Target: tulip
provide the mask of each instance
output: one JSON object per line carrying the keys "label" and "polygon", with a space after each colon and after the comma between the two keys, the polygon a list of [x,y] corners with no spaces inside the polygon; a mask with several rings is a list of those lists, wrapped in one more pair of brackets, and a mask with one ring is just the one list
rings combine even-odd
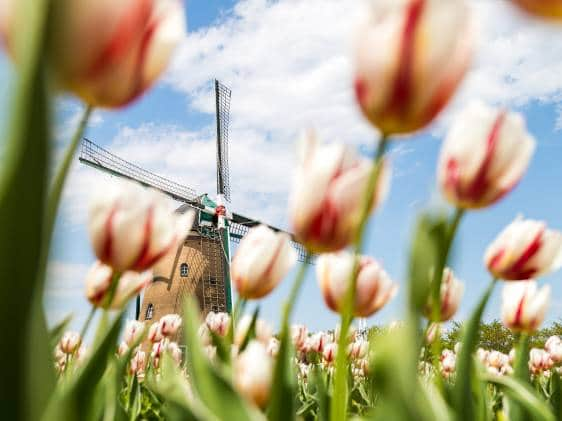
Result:
{"label": "tulip", "polygon": [[252,340],[241,354],[234,360],[234,384],[239,393],[249,401],[254,403],[258,407],[263,408],[267,405],[269,398],[272,380],[273,362],[267,351],[266,347],[260,342]]}
{"label": "tulip", "polygon": [[182,323],[182,318],[177,314],[169,314],[162,317],[159,322],[161,335],[167,338],[174,336],[178,331]]}
{"label": "tulip", "polygon": [[559,269],[562,264],[562,234],[558,231],[547,229],[546,224],[542,222],[518,218],[505,228],[487,249],[485,256],[485,262],[488,269],[496,278],[507,280],[522,280],[540,276]]}
{"label": "tulip", "polygon": [[376,2],[369,20],[358,35],[355,84],[356,98],[365,117],[385,135],[412,133],[428,125],[447,104],[465,75],[471,60],[473,39],[471,21],[467,4],[461,0],[387,0]]}
{"label": "tulip", "polygon": [[308,336],[308,331],[306,326],[302,325],[292,325],[291,328],[291,336],[292,342],[296,350],[299,351],[302,349]]}
{"label": "tulip", "polygon": [[175,250],[189,233],[194,219],[194,212],[190,211],[184,214],[175,213],[168,200],[161,194],[153,190],[141,187],[131,182],[118,182],[100,192],[95,196],[90,206],[89,225],[89,231],[94,250],[99,260],[120,272],[131,270],[141,272],[150,268],[170,251]]}
{"label": "tulip", "polygon": [[159,359],[162,355],[165,350],[166,350],[169,340],[168,339],[164,339],[158,342],[154,343],[153,343],[151,355],[153,359]]}
{"label": "tulip", "polygon": [[146,365],[146,353],[140,350],[137,350],[131,360],[129,367],[129,371],[131,375],[138,375],[144,372]]}
{"label": "tulip", "polygon": [[508,354],[509,364],[514,364],[516,356],[516,352],[515,348],[512,348]]}
{"label": "tulip", "polygon": [[477,359],[481,362],[481,363],[486,365],[488,362],[488,358],[491,352],[482,348],[478,348],[476,352]]}
{"label": "tulip", "polygon": [[[372,163],[355,155],[351,147],[341,144],[320,145],[313,133],[303,137],[299,145],[299,161],[290,202],[290,218],[293,230],[300,242],[311,252],[318,253],[338,251],[344,248],[352,242],[360,225],[368,182],[372,169]],[[378,182],[370,211],[375,209],[384,199],[388,190],[389,178],[388,166],[384,164],[378,178]]]}
{"label": "tulip", "polygon": [[[234,339],[234,345],[241,346],[244,341],[249,333],[250,326],[252,321],[252,316],[245,314],[236,324]],[[271,326],[265,321],[261,319],[257,319],[255,325],[255,339],[263,344],[267,346],[268,343],[273,334],[273,330]]]}
{"label": "tulip", "polygon": [[327,345],[332,342],[332,338],[324,332],[317,332],[306,339],[305,343],[304,348],[307,352],[311,352],[322,353]]}
{"label": "tulip", "polygon": [[526,12],[539,17],[549,19],[558,20],[562,20],[562,0],[510,0],[516,5]]}
{"label": "tulip", "polygon": [[[357,338],[357,328],[353,325],[348,326],[347,341],[350,343],[356,340]],[[340,323],[338,323],[335,328],[332,338],[334,342],[339,342],[341,327]]]}
{"label": "tulip", "polygon": [[218,313],[213,312],[209,312],[206,317],[205,322],[209,330],[222,337],[226,336],[229,330],[230,326],[230,316],[226,313],[222,312]]}
{"label": "tulip", "polygon": [[519,114],[493,109],[481,103],[475,102],[468,106],[456,119],[443,144],[439,160],[437,177],[443,195],[452,204],[460,208],[477,209],[492,205],[512,190],[522,177],[527,168],[535,147],[535,141],[526,129],[523,117]]}
{"label": "tulip", "polygon": [[113,269],[110,267],[98,261],[93,264],[86,276],[86,296],[92,305],[100,308],[106,300],[108,292],[109,293],[113,278]]}
{"label": "tulip", "polygon": [[550,356],[551,360],[556,364],[562,363],[562,342],[559,336],[551,336],[546,342],[544,347]]}
{"label": "tulip", "polygon": [[280,349],[280,341],[272,336],[269,341],[267,348],[267,351],[270,356],[275,358],[278,354]]}
{"label": "tulip", "polygon": [[231,265],[232,280],[240,296],[247,299],[259,299],[269,294],[282,280],[296,262],[297,256],[290,243],[290,238],[286,233],[276,232],[263,225],[251,229],[241,242]]}
{"label": "tulip", "polygon": [[329,364],[333,363],[335,361],[337,352],[338,345],[335,343],[328,343],[323,350],[322,354],[325,362]]}
{"label": "tulip", "polygon": [[454,352],[450,350],[444,349],[440,358],[441,368],[442,374],[447,378],[455,371],[456,367],[456,356]]}
{"label": "tulip", "polygon": [[152,281],[153,277],[152,272],[148,271],[140,273],[128,271],[124,273],[119,280],[117,287],[109,308],[116,310],[123,308],[130,300],[140,294],[143,289]]}
{"label": "tulip", "polygon": [[518,332],[532,333],[537,329],[544,319],[550,298],[550,288],[547,284],[538,291],[536,281],[522,281],[509,283],[504,286],[502,298],[502,317],[504,325],[513,331]]}
{"label": "tulip", "polygon": [[136,320],[129,320],[126,326],[124,336],[124,340],[126,344],[130,347],[136,345],[141,339],[145,331],[145,327],[144,323]]}
{"label": "tulip", "polygon": [[349,344],[348,349],[348,356],[353,359],[360,359],[364,358],[367,354],[369,346],[368,342],[361,338]]}
{"label": "tulip", "polygon": [[441,325],[442,324],[433,322],[434,323],[431,323],[427,330],[426,335],[426,343],[428,344],[432,344],[441,334]]}
{"label": "tulip", "polygon": [[[397,286],[376,261],[368,257],[362,256],[360,261],[358,270],[353,313],[358,317],[368,317],[379,310],[397,294]],[[348,288],[350,275],[354,266],[354,256],[346,251],[335,254],[321,255],[317,263],[317,277],[326,305],[335,312],[341,312]]]}
{"label": "tulip", "polygon": [[125,341],[121,341],[119,345],[117,351],[117,356],[122,357],[129,351],[129,347]]}
{"label": "tulip", "polygon": [[530,350],[529,357],[529,367],[531,371],[535,375],[550,369],[553,365],[553,362],[550,357],[549,353],[542,349],[534,348]]}
{"label": "tulip", "polygon": [[168,342],[165,351],[169,353],[169,354],[172,358],[178,365],[181,363],[182,359],[182,353],[181,349],[177,343],[175,342]]}
{"label": "tulip", "polygon": [[199,328],[198,331],[198,336],[203,346],[208,346],[212,344],[212,338],[211,340],[210,330],[207,324],[206,323],[202,323]]}
{"label": "tulip", "polygon": [[77,350],[81,343],[81,338],[78,333],[69,331],[70,332],[65,332],[59,342],[59,346],[60,350],[66,354],[72,354]]}
{"label": "tulip", "polygon": [[163,338],[163,336],[160,327],[160,323],[153,323],[150,327],[147,336],[147,338],[150,342],[155,343],[160,342]]}
{"label": "tulip", "polygon": [[217,351],[216,347],[211,345],[206,345],[204,348],[204,352],[207,357],[210,361],[214,361],[216,357]]}
{"label": "tulip", "polygon": [[[454,275],[453,271],[448,268],[444,269],[440,290],[440,299],[441,303],[439,317],[439,321],[443,322],[451,319],[454,315],[459,307],[462,296],[464,292],[464,284],[458,281]],[[425,316],[432,319],[432,310],[433,306],[431,297],[430,296],[428,304],[425,309]]]}
{"label": "tulip", "polygon": [[487,364],[492,367],[499,369],[503,367],[504,366],[509,364],[509,359],[508,355],[506,355],[498,351],[494,350],[488,354],[487,360]]}

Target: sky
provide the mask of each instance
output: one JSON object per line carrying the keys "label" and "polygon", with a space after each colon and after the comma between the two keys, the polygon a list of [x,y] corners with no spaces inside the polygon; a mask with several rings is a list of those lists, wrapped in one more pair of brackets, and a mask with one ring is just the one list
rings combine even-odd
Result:
{"label": "sky", "polygon": [[[296,161],[295,146],[300,132],[313,127],[324,141],[349,143],[365,156],[372,155],[378,134],[364,121],[353,99],[352,85],[354,36],[368,9],[369,1],[325,0],[251,0],[229,1],[187,1],[188,34],[179,47],[168,70],[154,88],[132,106],[118,111],[95,111],[85,136],[116,154],[147,169],[195,189],[199,193],[215,194],[215,151],[213,79],[217,78],[232,88],[230,148],[232,210],[288,229],[287,203]],[[435,169],[441,141],[455,113],[474,98],[523,113],[538,146],[526,176],[513,192],[495,206],[467,214],[460,227],[451,267],[467,287],[458,316],[462,320],[471,311],[490,279],[481,261],[485,248],[501,230],[518,215],[546,221],[552,228],[561,229],[562,131],[562,27],[544,25],[513,10],[504,0],[470,0],[474,15],[477,50],[470,71],[450,106],[431,127],[412,137],[393,142],[390,153],[393,167],[391,190],[386,203],[370,222],[365,252],[382,262],[389,275],[402,286],[400,295],[367,323],[380,324],[400,319],[404,313],[404,297],[408,248],[417,213],[425,209],[450,210],[436,188]],[[73,312],[73,328],[79,329],[90,309],[84,297],[84,276],[94,260],[86,228],[88,203],[91,191],[114,181],[112,177],[78,163],[76,159],[70,172],[56,226],[55,242],[50,258],[45,304],[50,324]],[[315,330],[333,328],[339,318],[324,305],[311,265],[293,319]],[[56,104],[55,156],[58,160],[78,121],[83,107],[76,99],[60,95]],[[294,270],[262,304],[261,315],[275,326],[279,321],[281,305],[290,288]],[[13,80],[13,69],[4,56],[0,57],[0,129],[4,126],[7,113],[7,100]],[[552,285],[553,295],[548,320],[558,319],[562,313],[562,274],[556,273],[540,280]],[[500,317],[500,288],[497,288],[486,313],[487,320]]]}

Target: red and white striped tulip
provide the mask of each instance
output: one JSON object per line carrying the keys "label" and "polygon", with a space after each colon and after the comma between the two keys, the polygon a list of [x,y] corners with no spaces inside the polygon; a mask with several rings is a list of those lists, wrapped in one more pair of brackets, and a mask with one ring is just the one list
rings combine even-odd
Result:
{"label": "red and white striped tulip", "polygon": [[317,332],[306,339],[303,347],[307,352],[311,352],[322,353],[328,344],[332,343],[332,339],[330,335],[329,335],[324,332]]}
{"label": "red and white striped tulip", "polygon": [[133,298],[140,294],[143,289],[152,281],[153,275],[151,271],[147,271],[140,273],[129,271],[123,274],[119,280],[112,300],[109,306],[110,309],[118,310],[122,308]]}
{"label": "red and white striped tulip", "polygon": [[432,344],[441,334],[441,325],[442,324],[433,322],[434,323],[431,323],[427,330],[425,338],[427,344]]}
{"label": "red and white striped tulip", "polygon": [[358,338],[353,342],[348,345],[348,356],[353,359],[356,360],[364,358],[367,354],[369,347],[369,345],[367,341],[361,338]]}
{"label": "red and white striped tulip", "polygon": [[548,352],[542,349],[534,348],[530,350],[529,357],[529,367],[532,373],[536,375],[548,370],[553,367],[554,363],[550,356]]}
{"label": "red and white striped tulip", "polygon": [[562,233],[555,230],[548,229],[544,222],[518,218],[501,232],[488,248],[485,255],[485,264],[494,277],[506,280],[522,280],[538,277],[559,269],[562,264]]}
{"label": "red and white striped tulip", "polygon": [[296,350],[299,351],[302,349],[308,336],[308,331],[306,325],[291,325],[291,336],[292,342]]}
{"label": "red and white striped tulip", "polygon": [[[240,320],[236,324],[234,336],[234,345],[241,346],[249,332],[252,320],[252,316],[246,314],[240,318]],[[255,339],[261,343],[267,346],[268,343],[273,334],[273,330],[270,324],[264,320],[257,318],[255,325]]]}
{"label": "red and white striped tulip", "polygon": [[175,342],[169,342],[166,347],[165,351],[169,353],[169,354],[176,363],[176,364],[180,364],[182,360],[182,353],[181,349],[177,343]]}
{"label": "red and white striped tulip", "polygon": [[145,352],[141,350],[137,350],[132,358],[130,362],[129,369],[129,373],[132,375],[139,375],[145,371],[147,361]]}
{"label": "red and white striped tulip", "polygon": [[290,238],[288,234],[274,231],[263,225],[251,229],[241,242],[231,265],[232,280],[240,296],[247,299],[259,299],[269,294],[282,280],[297,261],[297,255],[290,243]]}
{"label": "red and white striped tulip", "polygon": [[114,272],[112,268],[98,261],[96,261],[91,267],[86,276],[86,296],[88,300],[93,306],[100,307],[104,304],[108,296],[112,283]]}
{"label": "red and white striped tulip", "polygon": [[430,123],[449,102],[469,67],[472,55],[473,39],[471,19],[466,2],[462,0],[384,0],[375,2],[370,19],[358,35],[355,84],[356,98],[365,117],[385,135],[410,133],[421,129]]}
{"label": "red and white striped tulip", "polygon": [[218,335],[223,337],[227,335],[229,330],[231,321],[229,314],[224,312],[216,313],[212,311],[207,314],[205,321],[206,325],[210,331]]}
{"label": "red and white striped tulip", "polygon": [[537,330],[544,318],[550,301],[550,286],[547,285],[538,290],[536,281],[521,281],[508,283],[504,285],[502,297],[502,318],[504,325],[513,331],[518,332],[532,333]]}
{"label": "red and white striped tulip", "polygon": [[62,352],[66,354],[72,354],[77,351],[77,350],[81,344],[81,339],[80,335],[76,332],[69,331],[64,333],[59,342],[59,347]]}
{"label": "red and white striped tulip", "polygon": [[487,360],[487,364],[492,367],[497,368],[498,370],[507,365],[509,365],[509,356],[503,353],[496,350],[492,350],[488,355]]}
{"label": "red and white striped tulip", "polygon": [[[378,311],[396,295],[398,287],[376,261],[370,257],[362,256],[359,263],[354,303],[353,314],[358,317],[367,317]],[[334,254],[328,254],[320,256],[317,263],[317,277],[326,305],[335,312],[342,311],[345,298],[354,264],[354,256],[346,251]]]}
{"label": "red and white striped tulip", "polygon": [[324,348],[322,354],[325,362],[329,364],[333,363],[335,361],[337,353],[338,347],[339,346],[335,343],[328,343]]}
{"label": "red and white striped tulip", "polygon": [[118,182],[98,192],[92,200],[89,215],[89,231],[91,240],[95,253],[99,260],[120,272],[131,270],[140,272],[150,268],[169,252],[176,249],[189,233],[194,219],[194,213],[190,211],[184,214],[175,213],[171,204],[162,194],[150,189],[143,188],[131,182]]}
{"label": "red and white striped tulip", "polygon": [[144,334],[146,329],[144,323],[136,320],[129,320],[126,325],[124,335],[124,340],[126,344],[130,347],[134,346],[138,342],[140,341]]}
{"label": "red and white striped tulip", "polygon": [[444,349],[440,357],[441,373],[447,378],[455,372],[456,366],[456,355],[452,350]]}
{"label": "red and white striped tulip", "polygon": [[511,2],[519,7],[526,12],[532,15],[543,18],[557,20],[559,21],[562,20],[562,0],[511,0]]}
{"label": "red and white striped tulip", "polygon": [[488,358],[490,354],[490,351],[487,350],[482,348],[478,348],[476,352],[477,359],[478,359],[481,363],[486,365],[488,362]]}
{"label": "red and white striped tulip", "polygon": [[519,114],[491,108],[480,102],[474,102],[462,111],[451,128],[442,146],[438,167],[438,182],[445,198],[452,204],[460,208],[475,209],[487,207],[498,201],[513,189],[525,173],[535,148],[535,140],[527,131],[523,117]]}
{"label": "red and white striped tulip", "polygon": [[273,363],[272,359],[268,353],[265,345],[257,341],[252,340],[241,354],[234,360],[234,384],[239,393],[249,401],[261,408],[265,408],[269,400],[272,380]]}
{"label": "red and white striped tulip", "polygon": [[[450,320],[455,314],[457,311],[464,292],[464,284],[460,282],[455,276],[453,272],[449,267],[444,269],[441,285],[440,294],[441,307],[440,305],[439,321],[442,322]],[[425,309],[425,316],[432,320],[433,313],[432,300],[430,296],[428,304]]]}
{"label": "red and white striped tulip", "polygon": [[182,318],[177,314],[169,314],[162,317],[159,322],[160,330],[163,337],[169,338],[177,334],[178,331],[182,324]]}
{"label": "red and white striped tulip", "polygon": [[160,342],[163,338],[159,322],[156,322],[151,325],[148,331],[147,338],[150,342],[155,343]]}
{"label": "red and white striped tulip", "polygon": [[[352,148],[343,144],[319,144],[314,133],[307,133],[299,143],[299,164],[293,186],[290,203],[290,219],[293,231],[299,240],[309,251],[317,253],[340,251],[352,242],[360,225],[368,182],[372,168],[372,162],[357,156]],[[375,209],[384,199],[388,190],[390,170],[385,162],[380,172],[371,210]]]}
{"label": "red and white striped tulip", "polygon": [[558,364],[562,362],[562,342],[559,336],[550,336],[546,342],[544,347],[550,356],[550,357],[555,364]]}

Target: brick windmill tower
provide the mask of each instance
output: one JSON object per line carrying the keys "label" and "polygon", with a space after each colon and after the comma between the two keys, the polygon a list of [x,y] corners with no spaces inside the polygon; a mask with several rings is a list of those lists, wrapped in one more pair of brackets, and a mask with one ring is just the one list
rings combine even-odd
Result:
{"label": "brick windmill tower", "polygon": [[[250,228],[261,224],[261,222],[226,210],[231,197],[228,157],[231,90],[215,79],[217,142],[217,199],[213,200],[206,194],[199,195],[192,189],[152,173],[115,155],[86,139],[83,140],[79,161],[115,176],[129,179],[148,187],[159,190],[181,204],[176,211],[182,213],[194,208],[197,214],[196,221],[185,241],[177,250],[161,260],[155,267],[153,281],[146,290],[142,299],[138,296],[136,313],[137,319],[144,321],[157,320],[165,314],[181,312],[184,296],[189,295],[195,296],[204,315],[211,311],[220,312],[230,312],[232,304],[230,273],[231,242],[238,243],[246,235]],[[293,245],[297,251],[300,261],[306,260],[306,253],[302,245],[293,240]],[[280,231],[280,229],[270,226],[273,230]]]}

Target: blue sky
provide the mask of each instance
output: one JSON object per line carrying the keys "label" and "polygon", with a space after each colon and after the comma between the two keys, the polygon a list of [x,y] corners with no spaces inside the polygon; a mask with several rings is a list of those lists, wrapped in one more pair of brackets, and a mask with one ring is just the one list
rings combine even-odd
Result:
{"label": "blue sky", "polygon": [[[300,130],[315,126],[323,140],[349,142],[366,155],[372,153],[376,135],[359,114],[352,97],[351,86],[353,33],[368,1],[348,2],[341,0],[278,1],[252,0],[230,1],[188,1],[188,35],[180,47],[169,70],[157,86],[134,105],[121,111],[97,111],[86,134],[91,140],[140,165],[203,192],[214,194],[215,158],[212,81],[216,76],[232,88],[231,166],[233,197],[232,209],[282,227],[288,227],[286,205],[295,159],[295,142]],[[562,28],[543,26],[512,11],[504,1],[473,1],[479,48],[471,71],[451,106],[431,128],[411,138],[393,143],[391,153],[394,171],[390,196],[371,222],[366,252],[382,261],[389,274],[403,285],[410,234],[417,212],[426,208],[447,209],[435,187],[435,167],[441,140],[454,113],[471,99],[479,99],[522,112],[538,144],[530,169],[520,185],[495,207],[467,214],[459,232],[453,268],[467,286],[459,317],[466,316],[490,279],[481,262],[485,248],[498,232],[518,214],[545,221],[554,228],[562,229],[561,156]],[[75,315],[74,326],[79,328],[89,308],[83,297],[83,277],[93,258],[85,228],[89,191],[112,181],[111,177],[75,163],[70,174],[56,228],[55,243],[50,262],[50,281],[45,302],[51,322],[72,311]],[[314,266],[310,268],[294,319],[316,329],[332,328],[338,319],[324,305],[314,277]],[[58,155],[67,143],[79,116],[81,104],[64,96],[57,101],[56,145]],[[289,293],[292,275],[262,304],[262,315],[276,325],[283,298]],[[560,318],[562,308],[562,275],[558,272],[540,281],[552,284],[554,296],[548,319]],[[402,294],[368,323],[384,323],[402,317]],[[0,60],[0,98],[5,98],[11,84],[12,69],[3,56]],[[499,296],[496,292],[485,317],[499,317]]]}

